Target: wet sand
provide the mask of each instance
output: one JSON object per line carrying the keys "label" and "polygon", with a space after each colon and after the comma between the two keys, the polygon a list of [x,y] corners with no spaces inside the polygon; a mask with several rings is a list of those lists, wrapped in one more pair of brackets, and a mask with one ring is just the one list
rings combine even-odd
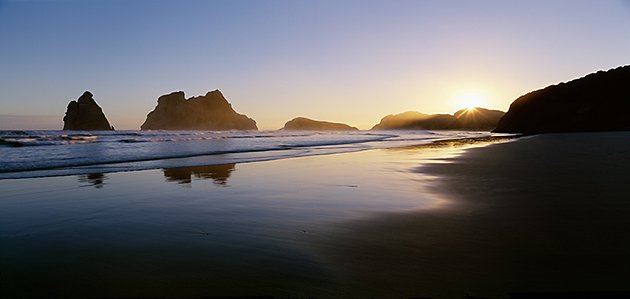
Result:
{"label": "wet sand", "polygon": [[[512,142],[467,150],[463,155],[445,159],[445,163],[420,165],[414,169],[418,173],[439,177],[431,189],[448,199],[449,205],[443,209],[402,213],[386,213],[376,217],[345,223],[350,232],[329,235],[329,246],[321,249],[334,258],[332,262],[344,269],[357,288],[361,285],[381,285],[377,296],[391,294],[403,297],[419,295],[438,298],[462,298],[464,294],[494,298],[506,298],[512,293],[573,293],[574,298],[603,298],[609,293],[612,299],[630,295],[608,292],[629,291],[630,267],[630,183],[630,133],[590,133],[586,134],[553,134],[522,138]],[[368,296],[368,291],[359,295]]]}
{"label": "wet sand", "polygon": [[281,297],[369,297],[378,298],[409,297],[462,298],[466,294],[505,299],[510,292],[543,292],[624,291],[630,276],[630,216],[630,183],[630,133],[592,133],[532,136],[508,142],[497,140],[453,143],[251,163],[104,174],[0,181],[0,297],[124,297],[137,296],[182,297],[263,295]]}

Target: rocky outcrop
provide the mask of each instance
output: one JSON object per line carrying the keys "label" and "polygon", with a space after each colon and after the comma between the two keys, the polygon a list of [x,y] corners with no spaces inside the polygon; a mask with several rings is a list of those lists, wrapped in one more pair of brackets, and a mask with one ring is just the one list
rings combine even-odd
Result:
{"label": "rocky outcrop", "polygon": [[237,113],[219,90],[209,92],[204,96],[193,97],[187,100],[183,91],[174,92],[166,95],[160,96],[156,108],[148,114],[146,119],[140,128],[143,130],[257,130],[256,122],[245,115]]}
{"label": "rocky outcrop", "polygon": [[533,134],[553,132],[619,131],[625,131],[630,130],[630,118],[627,114],[630,110],[630,66],[625,66],[614,69],[590,74],[584,77],[531,92],[516,99],[510,106],[509,110],[500,121],[494,132]]}
{"label": "rocky outcrop", "polygon": [[505,114],[503,111],[486,109],[477,107],[478,108],[466,109],[462,109],[456,112],[454,116],[457,120],[457,125],[459,129],[489,130],[494,129],[497,125],[499,121]]}
{"label": "rocky outcrop", "polygon": [[496,110],[492,110],[481,108],[473,108],[469,109],[464,109],[457,111],[454,115],[444,114],[426,114],[414,111],[410,111],[394,115],[388,115],[381,119],[380,123],[374,126],[371,130],[490,130],[495,128],[500,118],[503,116],[504,112]]}
{"label": "rocky outcrop", "polygon": [[433,130],[450,129],[456,127],[456,120],[452,115],[442,114],[435,114],[431,115],[413,111],[406,112],[394,115],[388,115],[381,119],[380,123],[374,126],[371,130],[414,130],[418,129],[427,130]]}
{"label": "rocky outcrop", "polygon": [[287,122],[282,129],[285,130],[301,130],[324,131],[355,131],[359,129],[346,124],[323,121],[319,121],[306,118],[302,117],[297,117]]}
{"label": "rocky outcrop", "polygon": [[64,125],[63,130],[114,130],[105,116],[100,106],[94,101],[92,92],[86,91],[79,97],[78,101],[70,101],[67,108],[64,118],[63,117]]}

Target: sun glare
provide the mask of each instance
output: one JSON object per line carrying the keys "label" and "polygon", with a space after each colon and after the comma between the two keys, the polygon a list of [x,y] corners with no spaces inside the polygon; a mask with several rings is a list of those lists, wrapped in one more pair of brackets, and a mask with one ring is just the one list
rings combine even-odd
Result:
{"label": "sun glare", "polygon": [[484,98],[485,98],[482,94],[478,93],[470,92],[461,92],[463,93],[459,93],[456,97],[456,102],[458,106],[458,109],[466,109],[471,110],[475,108],[476,107],[482,107],[484,103]]}

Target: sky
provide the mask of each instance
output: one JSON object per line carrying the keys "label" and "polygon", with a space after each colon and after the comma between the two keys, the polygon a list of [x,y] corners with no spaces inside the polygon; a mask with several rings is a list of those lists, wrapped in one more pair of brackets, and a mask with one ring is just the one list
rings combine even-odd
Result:
{"label": "sky", "polygon": [[483,107],[507,111],[511,102],[524,93],[594,72],[630,64],[630,0],[506,1],[412,1],[288,0],[284,1],[104,0],[0,0],[0,129],[60,129],[68,101],[75,100],[86,90],[90,90],[112,124],[118,129],[138,129],[161,95],[180,90],[191,98],[219,88],[237,111],[255,119],[260,130],[274,130],[296,116],[347,123],[368,130],[384,116],[411,110],[427,113],[452,113],[472,102]]}

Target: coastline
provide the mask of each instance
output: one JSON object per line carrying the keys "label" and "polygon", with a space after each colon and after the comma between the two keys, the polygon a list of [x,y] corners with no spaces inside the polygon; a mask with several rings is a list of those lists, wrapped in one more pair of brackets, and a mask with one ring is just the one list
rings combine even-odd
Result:
{"label": "coastline", "polygon": [[403,297],[419,296],[460,298],[467,294],[502,298],[509,292],[550,291],[599,291],[622,290],[628,274],[630,244],[623,239],[630,205],[622,200],[630,191],[624,184],[630,159],[629,133],[545,134],[483,146],[498,140],[446,142],[420,146],[303,157],[262,162],[103,174],[0,181],[5,198],[0,200],[1,278],[0,295],[83,297],[167,296],[178,297],[270,295],[280,297]]}

